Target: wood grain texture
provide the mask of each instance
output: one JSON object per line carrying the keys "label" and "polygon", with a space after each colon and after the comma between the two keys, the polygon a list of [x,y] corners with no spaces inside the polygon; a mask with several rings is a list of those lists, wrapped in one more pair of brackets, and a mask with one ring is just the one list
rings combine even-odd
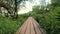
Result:
{"label": "wood grain texture", "polygon": [[20,28],[17,32],[16,34],[46,34],[46,31],[44,29],[43,30],[39,24],[34,18],[31,17],[30,16]]}

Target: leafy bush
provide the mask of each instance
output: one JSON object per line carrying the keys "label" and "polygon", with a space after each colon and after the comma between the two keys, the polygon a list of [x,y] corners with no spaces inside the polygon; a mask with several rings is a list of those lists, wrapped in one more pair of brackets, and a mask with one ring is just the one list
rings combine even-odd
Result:
{"label": "leafy bush", "polygon": [[60,17],[58,16],[58,12],[60,12],[60,7],[56,7],[55,9],[50,11],[51,12],[41,14],[37,14],[33,12],[31,13],[20,15],[19,14],[19,18],[16,20],[10,18],[4,17],[3,18],[0,14],[0,34],[14,34],[21,26],[28,17],[31,16],[37,20],[43,29],[44,28],[46,30],[47,34],[60,34],[60,21],[56,21],[58,20],[56,18]]}

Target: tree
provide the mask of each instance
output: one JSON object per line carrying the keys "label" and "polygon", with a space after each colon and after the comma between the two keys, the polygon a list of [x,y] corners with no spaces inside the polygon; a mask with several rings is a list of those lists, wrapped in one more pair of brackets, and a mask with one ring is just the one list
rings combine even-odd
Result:
{"label": "tree", "polygon": [[18,7],[17,6],[19,5],[22,0],[15,0],[15,7],[14,18],[18,19],[17,18],[18,16],[17,9]]}
{"label": "tree", "polygon": [[41,6],[43,7],[38,6],[34,6],[33,8],[33,12],[37,13],[38,14],[42,14],[48,12],[46,8],[45,9],[46,5],[45,7]]}
{"label": "tree", "polygon": [[17,7],[20,3],[22,0],[0,0],[0,7],[4,7],[6,10],[7,8],[7,10],[10,15],[10,16],[15,17],[13,16],[17,17],[18,13],[17,15]]}
{"label": "tree", "polygon": [[14,8],[12,7],[14,7],[12,2],[14,1],[4,0],[0,0],[0,7],[5,7],[3,8],[7,9],[8,13],[11,15],[12,15]]}
{"label": "tree", "polygon": [[60,0],[51,0],[53,8],[54,7],[56,7],[60,6]]}
{"label": "tree", "polygon": [[33,12],[38,13],[40,13],[40,6],[34,6],[33,8]]}

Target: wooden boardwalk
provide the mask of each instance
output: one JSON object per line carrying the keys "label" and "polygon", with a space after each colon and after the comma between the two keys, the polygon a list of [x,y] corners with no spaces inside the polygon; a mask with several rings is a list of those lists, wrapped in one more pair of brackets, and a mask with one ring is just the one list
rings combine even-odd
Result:
{"label": "wooden boardwalk", "polygon": [[16,34],[46,34],[46,31],[42,29],[36,20],[31,17],[29,17],[26,21],[20,28],[17,32]]}

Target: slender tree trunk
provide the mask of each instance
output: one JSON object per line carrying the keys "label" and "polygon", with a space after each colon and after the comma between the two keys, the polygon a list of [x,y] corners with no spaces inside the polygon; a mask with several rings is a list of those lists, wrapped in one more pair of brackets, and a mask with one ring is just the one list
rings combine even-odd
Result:
{"label": "slender tree trunk", "polygon": [[17,8],[17,0],[15,0],[15,9],[14,16],[16,17],[13,17],[17,19],[18,18],[18,14],[17,11],[18,13]]}

